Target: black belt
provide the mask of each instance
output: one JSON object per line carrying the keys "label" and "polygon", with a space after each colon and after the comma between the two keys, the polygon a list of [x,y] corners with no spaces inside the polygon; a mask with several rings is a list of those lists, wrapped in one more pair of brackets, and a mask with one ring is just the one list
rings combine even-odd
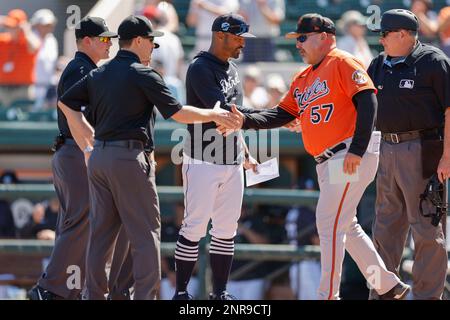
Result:
{"label": "black belt", "polygon": [[387,142],[391,143],[396,144],[403,142],[417,139],[421,138],[430,139],[443,139],[443,130],[440,128],[433,128],[435,129],[430,129],[410,131],[406,132],[394,133],[382,133],[382,139]]}
{"label": "black belt", "polygon": [[94,147],[103,147],[107,146],[120,147],[131,149],[144,149],[144,145],[142,141],[138,140],[127,140],[107,141],[95,140]]}
{"label": "black belt", "polygon": [[323,153],[313,159],[319,164],[324,162],[330,158],[336,153],[346,148],[346,144],[345,143],[341,143],[330,149],[326,149]]}
{"label": "black belt", "polygon": [[77,144],[75,140],[71,138],[65,138],[64,141],[63,145],[64,144],[70,145],[77,146]]}

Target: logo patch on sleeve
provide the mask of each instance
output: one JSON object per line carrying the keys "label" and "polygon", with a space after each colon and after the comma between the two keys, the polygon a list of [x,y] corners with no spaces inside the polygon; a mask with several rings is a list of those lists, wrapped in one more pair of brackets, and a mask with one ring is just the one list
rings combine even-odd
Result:
{"label": "logo patch on sleeve", "polygon": [[360,85],[363,84],[367,83],[368,80],[366,75],[365,72],[364,72],[360,70],[356,70],[352,75],[352,79],[355,83]]}

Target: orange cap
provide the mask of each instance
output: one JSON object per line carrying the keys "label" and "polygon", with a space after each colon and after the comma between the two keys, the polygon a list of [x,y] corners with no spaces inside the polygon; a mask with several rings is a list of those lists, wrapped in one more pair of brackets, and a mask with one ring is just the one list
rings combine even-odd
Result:
{"label": "orange cap", "polygon": [[4,22],[4,25],[11,28],[15,28],[23,22],[27,21],[27,17],[26,13],[22,10],[20,9],[12,9],[8,14]]}

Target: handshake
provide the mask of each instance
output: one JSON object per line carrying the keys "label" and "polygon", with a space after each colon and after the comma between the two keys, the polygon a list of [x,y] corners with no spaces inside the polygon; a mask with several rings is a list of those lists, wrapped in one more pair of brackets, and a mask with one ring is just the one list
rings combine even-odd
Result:
{"label": "handshake", "polygon": [[213,113],[212,117],[217,126],[217,131],[224,136],[227,136],[233,132],[240,130],[242,128],[245,116],[244,114],[237,109],[236,105],[233,104],[231,108],[231,112],[224,109],[220,108],[220,101],[217,101],[212,111]]}

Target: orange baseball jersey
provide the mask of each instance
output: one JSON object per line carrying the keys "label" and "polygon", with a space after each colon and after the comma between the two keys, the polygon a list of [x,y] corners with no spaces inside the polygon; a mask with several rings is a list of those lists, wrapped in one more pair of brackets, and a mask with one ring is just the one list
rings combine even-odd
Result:
{"label": "orange baseball jersey", "polygon": [[351,55],[339,49],[333,49],[324,59],[316,69],[311,66],[296,75],[287,94],[283,98],[278,106],[300,119],[304,145],[307,152],[314,156],[318,156],[326,149],[354,135],[356,120],[356,110],[351,98],[358,92],[369,89],[376,90],[361,62]]}

